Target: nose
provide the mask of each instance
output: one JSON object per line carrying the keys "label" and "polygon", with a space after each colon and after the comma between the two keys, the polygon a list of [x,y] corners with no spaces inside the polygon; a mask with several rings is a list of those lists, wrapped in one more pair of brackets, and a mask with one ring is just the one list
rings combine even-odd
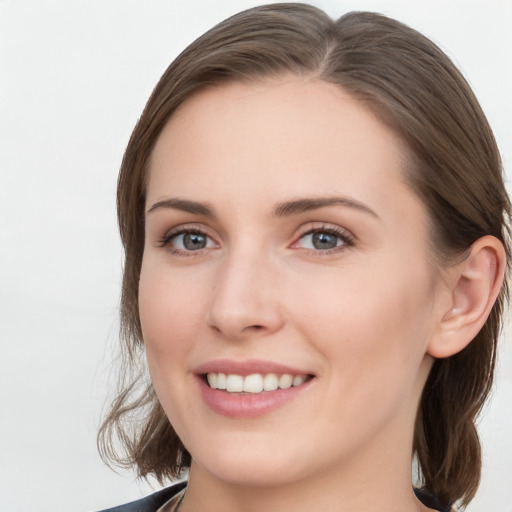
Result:
{"label": "nose", "polygon": [[210,327],[227,338],[236,341],[258,336],[264,336],[274,333],[280,329],[284,322],[280,303],[278,299],[279,293],[275,272],[269,263],[264,261],[262,257],[254,258],[242,254],[238,256],[232,255],[224,261],[215,278],[213,294],[207,317],[207,322]]}

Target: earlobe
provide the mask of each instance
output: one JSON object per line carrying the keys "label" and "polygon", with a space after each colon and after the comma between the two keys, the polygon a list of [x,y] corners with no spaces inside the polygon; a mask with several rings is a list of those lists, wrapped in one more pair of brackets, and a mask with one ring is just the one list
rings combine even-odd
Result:
{"label": "earlobe", "polygon": [[496,238],[492,236],[484,236],[476,241],[471,247],[469,253],[460,263],[449,269],[451,288],[451,301],[449,309],[444,312],[435,334],[430,341],[427,352],[432,356],[438,358],[445,358],[460,352],[473,340],[485,323],[502,287],[505,273],[506,261],[506,254],[503,244]]}

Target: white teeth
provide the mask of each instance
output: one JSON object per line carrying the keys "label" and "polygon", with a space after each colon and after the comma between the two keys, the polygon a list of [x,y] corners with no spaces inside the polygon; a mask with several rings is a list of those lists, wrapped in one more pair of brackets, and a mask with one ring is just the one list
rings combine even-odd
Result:
{"label": "white teeth", "polygon": [[212,389],[217,389],[218,387],[218,375],[214,373],[210,373],[208,374],[207,375],[207,379],[208,383]]}
{"label": "white teeth", "polygon": [[276,374],[270,373],[271,374],[266,374],[263,380],[263,389],[266,391],[273,391],[278,389],[278,382],[279,382],[278,378]]}
{"label": "white teeth", "polygon": [[274,373],[262,374],[252,374],[244,377],[239,375],[210,372],[206,375],[209,386],[213,389],[227,390],[228,392],[237,393],[243,392],[248,393],[259,393],[263,391],[274,391],[278,389],[287,389],[293,386],[299,386],[306,381],[308,375],[296,375],[286,374],[278,375]]}
{"label": "white teeth", "polygon": [[244,379],[242,376],[238,375],[234,375],[230,374],[231,375],[227,375],[226,386],[226,390],[229,392],[242,392],[243,390],[243,385]]}
{"label": "white teeth", "polygon": [[262,375],[258,374],[253,374],[245,377],[243,383],[243,391],[251,393],[260,393],[263,389],[263,379]]}
{"label": "white teeth", "polygon": [[302,384],[305,380],[305,376],[301,375],[298,375],[293,378],[293,382],[292,385],[294,386],[298,386]]}
{"label": "white teeth", "polygon": [[217,379],[216,388],[218,389],[225,390],[227,386],[227,381],[226,374],[222,373],[218,373],[217,375]]}
{"label": "white teeth", "polygon": [[289,374],[283,374],[279,379],[279,388],[283,389],[287,389],[291,387],[293,383],[293,376]]}

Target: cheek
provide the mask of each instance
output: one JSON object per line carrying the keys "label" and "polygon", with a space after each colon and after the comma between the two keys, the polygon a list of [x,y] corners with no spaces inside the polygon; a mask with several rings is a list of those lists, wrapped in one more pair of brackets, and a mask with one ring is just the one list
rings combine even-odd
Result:
{"label": "cheek", "polygon": [[188,347],[187,342],[190,338],[190,333],[197,332],[201,325],[204,318],[203,310],[204,294],[198,287],[197,281],[183,280],[179,273],[160,271],[157,265],[153,265],[149,262],[142,266],[139,288],[139,311],[142,330],[149,365],[151,373],[155,374],[155,366],[172,364],[180,361],[178,355],[186,351]]}
{"label": "cheek", "polygon": [[[157,396],[169,419],[178,432],[184,433],[188,430],[184,427],[183,410],[187,411],[187,416],[194,418],[194,412],[188,403],[183,403],[183,397],[188,397],[189,390],[196,388],[192,384],[193,377],[190,371],[190,355],[203,319],[204,290],[198,288],[198,283],[190,279],[180,279],[180,274],[169,272],[163,265],[147,264],[142,267],[139,285],[139,311],[149,372]],[[186,434],[182,439],[186,441]]]}
{"label": "cheek", "polygon": [[369,268],[336,269],[328,279],[322,279],[322,285],[310,283],[301,292],[295,294],[297,310],[301,312],[299,318],[310,339],[327,360],[333,362],[332,370],[347,378],[344,382],[353,382],[368,379],[377,381],[381,379],[388,380],[403,377],[410,380],[421,363],[433,325],[432,304],[432,278],[427,268],[420,265],[403,264],[397,265],[383,260]]}

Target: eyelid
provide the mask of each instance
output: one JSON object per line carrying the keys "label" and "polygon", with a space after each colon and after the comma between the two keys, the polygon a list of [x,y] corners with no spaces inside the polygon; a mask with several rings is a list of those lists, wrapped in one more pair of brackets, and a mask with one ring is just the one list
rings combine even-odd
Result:
{"label": "eyelid", "polygon": [[[295,249],[301,249],[316,254],[331,254],[345,249],[354,245],[356,241],[356,237],[348,230],[338,225],[324,222],[312,222],[302,226],[297,230],[289,247]],[[214,249],[219,247],[218,237],[213,234],[211,229],[203,224],[193,223],[185,223],[173,227],[165,232],[158,240],[158,246],[167,250],[172,253],[183,254],[189,256],[197,255],[202,253],[206,250]],[[216,247],[207,247],[195,250],[183,250],[170,246],[171,241],[180,234],[195,233],[205,236],[212,241],[213,241]],[[313,249],[300,247],[299,243],[305,237],[312,234],[323,232],[338,236],[342,243],[338,246],[328,249]]]}
{"label": "eyelid", "polygon": [[[331,253],[346,249],[348,247],[352,247],[356,242],[356,238],[350,231],[335,224],[320,222],[308,224],[307,226],[302,226],[298,232],[294,237],[294,242],[289,246],[292,248],[296,248],[306,250],[316,254]],[[332,234],[338,236],[343,243],[339,246],[329,249],[314,249],[302,248],[297,244],[305,237],[312,234],[322,232]]]}
{"label": "eyelid", "polygon": [[205,250],[211,250],[213,247],[207,247],[193,251],[186,251],[176,248],[171,247],[170,245],[173,239],[183,234],[192,233],[203,235],[214,242],[217,247],[220,245],[216,238],[206,226],[194,223],[187,223],[185,224],[181,224],[166,231],[158,240],[158,246],[167,249],[169,252],[179,254],[184,254],[188,256],[195,255],[201,253]]}

